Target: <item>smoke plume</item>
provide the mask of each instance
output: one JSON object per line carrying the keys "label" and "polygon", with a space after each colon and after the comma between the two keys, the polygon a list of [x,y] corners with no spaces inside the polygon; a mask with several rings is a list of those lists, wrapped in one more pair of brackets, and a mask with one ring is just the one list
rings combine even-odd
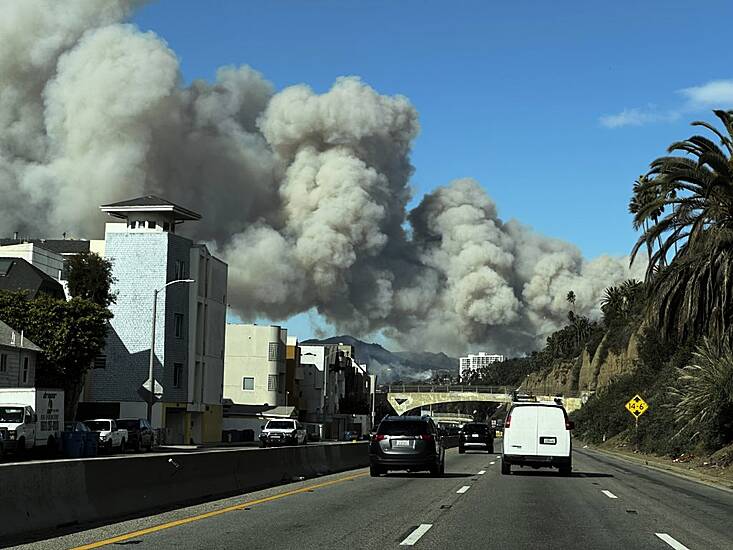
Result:
{"label": "smoke plume", "polygon": [[594,314],[603,288],[629,277],[628,258],[601,257],[588,262],[573,245],[537,234],[517,221],[501,221],[494,203],[476,180],[459,179],[426,195],[415,209],[408,213],[411,145],[419,131],[418,114],[406,97],[381,95],[356,77],[339,78],[325,94],[317,94],[305,84],[278,91],[258,72],[246,66],[220,68],[214,82],[195,81],[184,87],[177,57],[160,37],[125,23],[139,2],[128,0],[69,1],[12,0],[3,5],[0,36],[0,234],[58,237],[63,233],[84,238],[100,238],[104,224],[98,205],[153,192],[203,213],[203,221],[184,228],[191,237],[206,241],[229,265],[229,301],[241,317],[280,319],[315,308],[339,330],[365,336],[378,330],[407,348],[441,350],[456,353],[479,347],[503,353],[524,353],[564,320],[569,307],[564,298],[571,288],[577,296],[577,313]]}

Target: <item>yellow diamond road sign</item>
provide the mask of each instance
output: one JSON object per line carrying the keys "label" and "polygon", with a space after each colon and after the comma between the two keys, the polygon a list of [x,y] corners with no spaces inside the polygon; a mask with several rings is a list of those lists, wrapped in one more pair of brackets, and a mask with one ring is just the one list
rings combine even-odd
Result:
{"label": "yellow diamond road sign", "polygon": [[648,410],[648,404],[637,394],[630,400],[626,403],[625,407],[633,416],[637,418]]}

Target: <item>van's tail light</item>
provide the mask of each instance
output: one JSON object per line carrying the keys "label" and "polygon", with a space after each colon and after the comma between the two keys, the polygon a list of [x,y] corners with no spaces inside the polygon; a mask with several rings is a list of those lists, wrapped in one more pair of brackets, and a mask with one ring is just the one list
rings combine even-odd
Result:
{"label": "van's tail light", "polygon": [[423,434],[420,436],[422,440],[432,442],[430,441],[434,441],[434,436],[431,434]]}
{"label": "van's tail light", "polygon": [[383,434],[375,434],[372,439],[372,441],[379,442],[377,441],[381,441],[385,439],[385,435]]}
{"label": "van's tail light", "polygon": [[504,427],[506,429],[510,428],[511,419],[511,415],[508,415],[505,420]]}
{"label": "van's tail light", "polygon": [[565,422],[565,426],[566,430],[573,430],[575,426],[573,421],[570,420],[566,418]]}

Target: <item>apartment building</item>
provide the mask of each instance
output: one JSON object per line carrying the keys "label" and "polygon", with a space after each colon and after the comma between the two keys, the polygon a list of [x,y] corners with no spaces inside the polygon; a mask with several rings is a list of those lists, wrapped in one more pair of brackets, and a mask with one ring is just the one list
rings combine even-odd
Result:
{"label": "apartment building", "polygon": [[221,441],[222,404],[227,291],[227,265],[209,252],[205,245],[196,243],[178,232],[182,224],[201,220],[199,214],[156,196],[149,195],[99,207],[117,221],[106,224],[104,244],[96,247],[111,263],[117,302],[109,307],[114,316],[111,320],[104,356],[89,373],[79,408],[80,417],[128,417],[145,418],[150,397],[148,376],[153,320],[153,298],[157,289],[153,377],[157,388],[152,413],[153,427],[161,429],[166,443],[200,443]]}
{"label": "apartment building", "polygon": [[488,366],[493,363],[498,362],[503,362],[505,359],[504,355],[496,354],[490,354],[486,352],[480,352],[477,354],[469,354],[465,357],[461,357],[459,361],[459,375],[462,382],[473,372]]}

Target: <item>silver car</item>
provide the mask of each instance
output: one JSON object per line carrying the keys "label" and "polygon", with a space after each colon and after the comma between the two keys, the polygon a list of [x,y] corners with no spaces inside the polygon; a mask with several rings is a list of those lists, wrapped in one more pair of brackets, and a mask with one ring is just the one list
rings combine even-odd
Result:
{"label": "silver car", "polygon": [[445,470],[445,451],[440,431],[429,416],[388,416],[383,419],[371,440],[370,447],[370,475],[376,477],[391,470],[403,470],[414,471],[427,470],[434,476],[443,475]]}

